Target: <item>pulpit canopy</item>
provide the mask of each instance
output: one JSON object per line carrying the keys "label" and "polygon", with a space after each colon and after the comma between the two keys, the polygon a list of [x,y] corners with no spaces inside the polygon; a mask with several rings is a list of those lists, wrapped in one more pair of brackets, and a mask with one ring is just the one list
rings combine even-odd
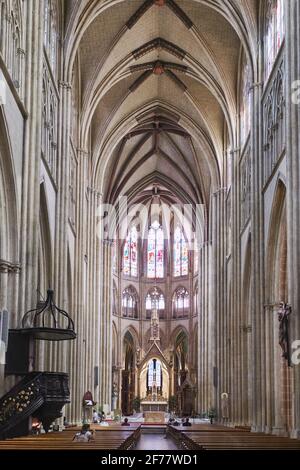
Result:
{"label": "pulpit canopy", "polygon": [[67,312],[55,305],[53,298],[54,294],[53,290],[47,290],[47,299],[42,305],[35,309],[30,310],[26,312],[22,319],[22,333],[29,334],[32,338],[40,340],[56,341],[76,339],[76,335],[73,321]]}

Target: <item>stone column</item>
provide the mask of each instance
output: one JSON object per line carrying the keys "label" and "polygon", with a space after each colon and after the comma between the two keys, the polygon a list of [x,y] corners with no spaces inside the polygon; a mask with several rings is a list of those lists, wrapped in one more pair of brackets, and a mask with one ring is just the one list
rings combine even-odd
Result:
{"label": "stone column", "polygon": [[[264,278],[263,274],[264,262],[264,237],[263,214],[262,186],[263,180],[262,121],[261,108],[262,84],[259,80],[262,72],[259,70],[252,87],[252,103],[251,130],[251,231],[251,252],[252,256],[251,271],[252,286],[250,295],[252,299],[251,306],[252,342],[252,365],[253,403],[252,414],[250,420],[255,431],[263,431],[265,422],[265,412],[268,405],[265,400],[266,396],[266,373],[265,368],[266,348],[264,335],[265,333],[265,314],[263,306],[264,302]],[[259,56],[258,63],[262,63],[261,58],[262,44],[259,42],[258,52]]]}
{"label": "stone column", "polygon": [[[58,136],[57,169],[57,183],[58,189],[56,203],[55,234],[53,268],[54,277],[53,282],[55,297],[55,303],[61,308],[67,310],[73,317],[73,312],[69,311],[68,298],[68,281],[67,277],[68,253],[68,228],[69,224],[68,220],[69,198],[69,190],[70,140],[71,112],[71,85],[61,80],[59,84],[60,97],[58,123],[59,122]],[[52,355],[53,359],[52,366],[52,370],[65,372],[69,372],[68,358],[71,350],[71,344],[66,341],[52,344]]]}
{"label": "stone column", "polygon": [[71,420],[75,423],[81,423],[82,417],[82,398],[84,394],[88,389],[88,384],[86,379],[88,366],[91,366],[86,361],[86,355],[88,346],[87,341],[87,312],[86,293],[87,265],[88,261],[86,248],[87,226],[87,178],[88,152],[83,149],[77,149],[78,158],[77,189],[76,200],[77,198],[77,226],[75,246],[74,281],[74,299],[73,306],[74,312],[73,316],[77,337],[71,344],[71,375],[70,379],[72,403],[71,404]]}
{"label": "stone column", "polygon": [[36,288],[37,288],[39,231],[40,181],[41,115],[43,36],[43,26],[44,20],[43,3],[38,0],[29,0],[23,5],[27,8],[25,29],[26,45],[25,67],[26,87],[24,99],[24,104],[28,114],[28,118],[25,124],[24,143],[23,169],[22,192],[21,223],[20,243],[21,249],[21,264],[22,268],[20,282],[19,314],[22,315],[27,309],[35,307],[37,299]]}
{"label": "stone column", "polygon": [[[16,291],[15,287],[16,281],[17,276],[19,272],[19,265],[15,264],[9,262],[4,260],[0,260],[0,310],[7,310],[9,315],[8,320],[8,325],[10,329],[17,326],[15,322],[14,313],[15,312],[14,305],[12,305],[10,301]],[[9,389],[12,384],[9,377],[5,378],[4,372],[5,370],[6,357],[5,345],[0,339],[0,397]]]}
{"label": "stone column", "polygon": [[100,403],[111,405],[111,390],[112,386],[111,382],[112,376],[112,246],[113,244],[111,240],[102,240],[102,271],[101,275],[102,295],[100,309],[100,336],[99,340],[100,344],[100,355],[99,359],[100,369]]}
{"label": "stone column", "polygon": [[[287,185],[287,216],[288,238],[288,299],[292,308],[292,312],[290,320],[290,338],[291,344],[295,340],[300,340],[300,287],[299,283],[300,273],[300,253],[299,249],[300,237],[300,124],[300,102],[299,91],[300,69],[300,4],[298,0],[289,0],[285,6],[285,65],[286,75],[285,80],[286,114]],[[292,436],[300,438],[300,365],[293,365],[294,371],[294,407],[293,411],[294,417],[293,429]]]}
{"label": "stone column", "polygon": [[213,288],[211,276],[210,263],[212,262],[211,255],[211,243],[207,241],[200,247],[199,255],[201,266],[200,272],[201,274],[199,278],[200,282],[199,287],[200,296],[199,301],[200,318],[199,325],[199,344],[198,367],[198,397],[198,406],[201,412],[206,412],[212,404],[211,401],[213,393],[213,365],[210,351],[213,347],[211,343],[213,336],[210,320],[212,315],[212,305],[211,303]]}
{"label": "stone column", "polygon": [[211,335],[211,342],[210,346],[211,350],[210,374],[212,375],[212,392],[211,401],[208,407],[217,408],[219,418],[220,402],[220,394],[222,390],[224,354],[223,335],[223,324],[225,308],[225,293],[224,289],[226,248],[225,240],[226,214],[226,188],[221,188],[214,193],[213,192],[212,211],[212,257],[210,269],[211,269],[211,288],[210,297],[211,295],[212,308],[210,312],[210,322],[209,331]]}

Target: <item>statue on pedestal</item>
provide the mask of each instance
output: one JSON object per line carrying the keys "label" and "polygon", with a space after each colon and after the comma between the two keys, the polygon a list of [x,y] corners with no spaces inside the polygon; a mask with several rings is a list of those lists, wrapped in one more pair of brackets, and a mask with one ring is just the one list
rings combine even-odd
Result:
{"label": "statue on pedestal", "polygon": [[228,397],[228,393],[224,392],[221,395],[221,405],[222,419],[224,420],[228,420],[229,418],[229,408]]}
{"label": "statue on pedestal", "polygon": [[288,318],[291,313],[291,306],[284,302],[280,302],[280,307],[278,312],[279,330],[279,345],[281,346],[282,352],[282,357],[286,359],[288,361],[288,365],[290,365],[289,342],[288,322]]}
{"label": "statue on pedestal", "polygon": [[93,406],[96,405],[96,402],[94,402],[93,397],[91,391],[87,391],[84,395],[82,400],[83,414],[83,420],[85,423],[92,422],[92,418]]}
{"label": "statue on pedestal", "polygon": [[118,393],[119,395],[118,388],[116,382],[113,383],[112,392],[112,409],[113,411],[117,409]]}

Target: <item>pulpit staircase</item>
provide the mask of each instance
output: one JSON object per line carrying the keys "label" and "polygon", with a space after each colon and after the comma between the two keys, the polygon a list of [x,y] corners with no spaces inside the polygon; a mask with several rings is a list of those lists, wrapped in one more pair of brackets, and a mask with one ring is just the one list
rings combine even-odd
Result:
{"label": "pulpit staircase", "polygon": [[47,432],[51,424],[54,420],[62,415],[61,410],[64,405],[70,402],[70,394],[68,384],[68,374],[62,373],[40,372],[32,372],[27,374],[7,393],[0,399],[0,439],[4,439],[28,434],[29,430],[29,418],[35,417],[42,422],[44,428]]}

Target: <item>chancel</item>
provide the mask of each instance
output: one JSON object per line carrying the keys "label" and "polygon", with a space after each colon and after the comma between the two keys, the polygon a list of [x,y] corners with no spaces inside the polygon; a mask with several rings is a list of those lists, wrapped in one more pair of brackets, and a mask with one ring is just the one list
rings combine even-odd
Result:
{"label": "chancel", "polygon": [[[169,373],[166,361],[160,348],[160,338],[159,315],[158,313],[160,305],[162,308],[162,302],[161,295],[156,286],[154,287],[151,299],[150,346],[149,350],[145,353],[145,360],[141,363],[144,365],[140,369],[140,384],[146,384],[145,392],[146,392],[141,402],[142,410],[143,412],[152,411],[160,411],[165,412],[168,411],[169,383]],[[149,420],[153,419],[155,421],[158,417],[164,423],[164,412],[160,415],[148,413],[144,413],[145,418]],[[159,358],[159,357],[163,358],[163,364]],[[148,357],[152,358],[147,362]]]}
{"label": "chancel", "polygon": [[[300,444],[300,184],[300,86],[300,0],[0,0],[0,448],[81,449],[87,443],[73,441],[75,433],[92,435],[88,426],[95,426],[95,439],[88,441],[89,449],[165,449],[298,448]],[[180,423],[191,423],[188,429]]]}

